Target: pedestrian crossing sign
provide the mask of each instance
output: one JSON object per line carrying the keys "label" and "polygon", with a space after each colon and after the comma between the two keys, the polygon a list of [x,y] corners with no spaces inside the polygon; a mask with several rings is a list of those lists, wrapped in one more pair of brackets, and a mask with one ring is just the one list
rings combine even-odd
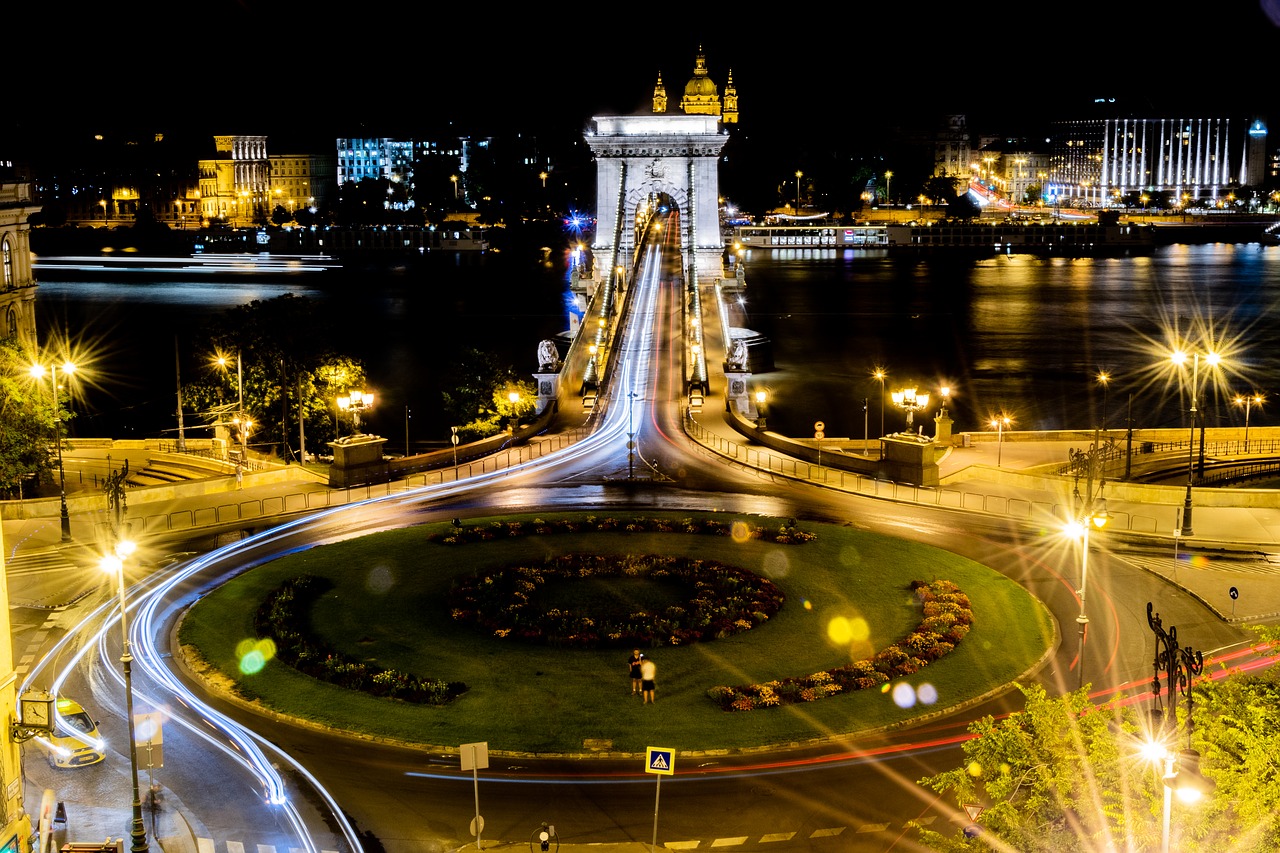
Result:
{"label": "pedestrian crossing sign", "polygon": [[669,748],[647,747],[646,758],[646,772],[655,774],[674,775],[674,750]]}

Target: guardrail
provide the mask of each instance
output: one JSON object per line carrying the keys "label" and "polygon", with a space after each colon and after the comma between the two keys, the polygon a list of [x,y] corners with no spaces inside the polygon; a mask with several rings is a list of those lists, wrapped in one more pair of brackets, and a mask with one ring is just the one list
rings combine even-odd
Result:
{"label": "guardrail", "polygon": [[[314,488],[260,498],[233,498],[238,492],[227,492],[227,502],[186,509],[150,514],[143,513],[129,516],[136,535],[156,535],[186,533],[195,530],[245,527],[247,522],[269,518],[274,524],[279,516],[312,512],[433,486],[447,485],[486,475],[498,473],[552,454],[580,441],[591,433],[587,428],[576,428],[566,432],[542,436],[525,444],[511,446],[488,456],[458,465],[411,474],[397,480],[335,489],[319,484]],[[106,535],[109,523],[103,521],[95,524],[98,533]]]}
{"label": "guardrail", "polygon": [[[828,467],[789,457],[777,455],[766,449],[741,444],[707,429],[691,417],[685,416],[685,433],[701,446],[745,470],[753,471],[848,493],[907,503],[978,512],[1025,521],[1055,520],[1063,524],[1073,516],[1074,508],[1066,503],[1030,500],[1023,497],[987,493],[949,487],[931,487],[908,484]],[[1117,510],[1110,513],[1110,528],[1151,535],[1159,532],[1157,520],[1153,517]]]}

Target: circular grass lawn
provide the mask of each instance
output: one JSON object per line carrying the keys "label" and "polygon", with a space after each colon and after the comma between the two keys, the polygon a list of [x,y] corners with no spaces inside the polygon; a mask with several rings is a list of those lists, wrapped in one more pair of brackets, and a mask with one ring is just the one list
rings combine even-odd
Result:
{"label": "circular grass lawn", "polygon": [[[236,693],[272,711],[361,735],[445,748],[484,740],[492,751],[542,754],[639,753],[653,745],[680,750],[736,750],[798,743],[903,724],[974,699],[1033,670],[1056,639],[1054,620],[1042,604],[1002,574],[938,548],[835,525],[803,522],[797,527],[817,538],[785,545],[763,538],[681,533],[685,519],[706,518],[776,531],[782,520],[721,514],[651,512],[642,519],[669,519],[675,532],[597,531],[601,513],[563,513],[466,519],[464,528],[489,528],[541,518],[582,520],[590,532],[502,535],[479,542],[443,545],[437,538],[454,530],[449,524],[429,524],[311,548],[254,568],[199,600],[183,618],[178,637],[195,666],[234,682]],[[452,618],[448,606],[451,589],[468,577],[500,567],[540,565],[545,558],[567,554],[676,556],[704,559],[745,569],[772,581],[786,597],[775,616],[731,637],[674,645],[658,641],[642,650],[657,663],[655,704],[631,695],[627,648],[572,648],[495,636]],[[736,712],[723,711],[707,694],[708,689],[800,677],[864,660],[914,631],[923,615],[910,583],[950,580],[971,600],[971,631],[949,654],[881,688],[858,690],[807,702]],[[370,696],[307,677],[276,659],[252,666],[253,615],[272,592],[301,575],[321,578],[325,591],[310,605],[311,636],[349,659],[427,679],[465,683],[466,691],[442,707]],[[563,608],[587,609],[601,592],[557,582]],[[638,608],[666,599],[671,592],[621,584],[607,595],[633,597]],[[624,529],[629,516],[615,516]]]}

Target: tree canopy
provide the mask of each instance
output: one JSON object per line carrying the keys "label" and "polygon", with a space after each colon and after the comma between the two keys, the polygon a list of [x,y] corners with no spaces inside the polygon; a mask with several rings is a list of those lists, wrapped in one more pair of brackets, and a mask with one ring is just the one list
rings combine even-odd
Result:
{"label": "tree canopy", "polygon": [[[35,358],[12,337],[0,339],[0,487],[9,497],[18,496],[26,486],[22,482],[30,477],[36,484],[49,480],[53,472],[59,423],[54,407],[51,379],[38,380],[31,375],[30,368]],[[59,408],[63,422],[71,416],[59,401]]]}

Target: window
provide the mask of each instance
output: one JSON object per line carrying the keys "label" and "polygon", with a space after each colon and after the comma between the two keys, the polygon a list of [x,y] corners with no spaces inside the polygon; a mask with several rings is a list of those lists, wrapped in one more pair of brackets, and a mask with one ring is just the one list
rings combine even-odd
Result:
{"label": "window", "polygon": [[0,250],[3,256],[3,285],[6,290],[14,286],[13,276],[11,247],[9,239],[5,238],[0,246]]}

